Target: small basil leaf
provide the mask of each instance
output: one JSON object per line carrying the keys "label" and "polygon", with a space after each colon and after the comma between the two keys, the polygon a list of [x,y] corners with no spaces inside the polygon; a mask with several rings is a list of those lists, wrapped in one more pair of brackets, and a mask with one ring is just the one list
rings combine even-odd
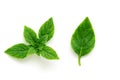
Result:
{"label": "small basil leaf", "polygon": [[78,56],[78,62],[80,66],[80,58],[85,55],[89,53],[94,47],[95,41],[95,36],[92,26],[88,17],[86,17],[82,23],[77,27],[79,28],[77,28],[72,36],[71,43],[71,45],[73,49],[77,54]]}
{"label": "small basil leaf", "polygon": [[44,58],[52,60],[55,59],[59,59],[59,58],[56,53],[51,47],[45,46],[44,46],[42,50],[43,51],[40,51],[41,56],[46,57]]}
{"label": "small basil leaf", "polygon": [[34,45],[36,43],[37,39],[36,33],[30,28],[26,26],[24,26],[24,37],[25,39],[29,44]]}
{"label": "small basil leaf", "polygon": [[5,52],[6,53],[11,56],[15,57],[16,58],[25,58],[26,57],[29,50],[29,47],[27,45],[23,44],[17,44],[7,49]]}
{"label": "small basil leaf", "polygon": [[42,35],[40,39],[38,39],[38,43],[43,44],[45,44],[46,43],[48,39],[48,35],[43,35],[43,37]]}
{"label": "small basil leaf", "polygon": [[39,57],[41,52],[42,51],[44,46],[47,46],[44,44],[39,44],[39,48],[38,46],[37,51],[36,53]]}
{"label": "small basil leaf", "polygon": [[47,42],[49,40],[53,37],[54,32],[54,28],[53,19],[51,18],[49,19],[43,24],[39,30],[38,34],[39,38],[40,38],[45,35],[49,35],[48,36]]}
{"label": "small basil leaf", "polygon": [[28,51],[27,55],[32,55],[30,54],[36,53],[36,51],[34,47],[30,46]]}

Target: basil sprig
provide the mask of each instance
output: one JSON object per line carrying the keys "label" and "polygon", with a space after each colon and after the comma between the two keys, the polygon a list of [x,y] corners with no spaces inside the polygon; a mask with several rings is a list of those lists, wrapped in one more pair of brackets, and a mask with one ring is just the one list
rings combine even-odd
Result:
{"label": "basil sprig", "polygon": [[46,58],[47,59],[53,60],[54,59],[59,59],[59,58],[55,50],[50,47],[46,45],[46,41],[47,42],[53,37],[54,31],[54,26],[53,19],[51,18],[49,19],[43,24],[39,30],[38,34],[38,38],[37,35],[31,28],[30,28],[26,26],[24,26],[24,37],[26,41],[29,45],[27,45],[23,43],[17,44],[7,49],[5,52],[6,53],[11,56],[16,58],[20,58],[22,59],[26,57],[26,56],[34,53],[38,55],[38,56],[42,56]]}

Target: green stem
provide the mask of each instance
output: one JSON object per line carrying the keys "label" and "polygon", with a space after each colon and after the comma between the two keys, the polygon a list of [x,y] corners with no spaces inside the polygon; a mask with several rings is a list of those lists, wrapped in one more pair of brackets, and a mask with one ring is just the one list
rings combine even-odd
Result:
{"label": "green stem", "polygon": [[78,64],[81,65],[81,59],[80,61],[82,52],[82,48],[81,46],[80,53],[78,56]]}
{"label": "green stem", "polygon": [[78,64],[81,65],[80,56],[78,56]]}

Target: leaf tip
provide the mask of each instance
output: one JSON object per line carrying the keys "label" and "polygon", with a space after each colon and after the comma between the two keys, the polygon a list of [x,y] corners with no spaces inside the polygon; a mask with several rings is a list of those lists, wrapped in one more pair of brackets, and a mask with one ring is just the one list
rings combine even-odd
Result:
{"label": "leaf tip", "polygon": [[60,59],[57,55],[56,59],[59,60]]}
{"label": "leaf tip", "polygon": [[5,50],[4,53],[7,53],[8,50]]}
{"label": "leaf tip", "polygon": [[24,26],[24,29],[28,28],[25,24]]}
{"label": "leaf tip", "polygon": [[51,22],[53,23],[53,18],[51,17],[46,21]]}
{"label": "leaf tip", "polygon": [[89,20],[89,19],[88,15],[85,19],[85,20]]}
{"label": "leaf tip", "polygon": [[53,19],[54,18],[50,17],[49,20],[53,21]]}
{"label": "leaf tip", "polygon": [[5,50],[4,53],[9,54],[9,49],[11,48],[9,48]]}
{"label": "leaf tip", "polygon": [[50,60],[59,60],[60,58],[59,59],[58,55],[55,55],[57,56],[52,59]]}

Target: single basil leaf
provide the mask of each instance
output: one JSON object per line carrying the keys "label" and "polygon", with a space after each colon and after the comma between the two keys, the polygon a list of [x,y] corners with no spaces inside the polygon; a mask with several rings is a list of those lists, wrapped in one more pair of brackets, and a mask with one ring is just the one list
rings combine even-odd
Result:
{"label": "single basil leaf", "polygon": [[37,39],[36,33],[30,28],[26,26],[24,26],[24,37],[25,39],[29,44],[34,45],[36,43]]}
{"label": "single basil leaf", "polygon": [[38,43],[41,44],[45,44],[46,43],[48,39],[48,35],[43,35],[43,37],[42,35],[40,39],[38,39]]}
{"label": "single basil leaf", "polygon": [[48,37],[47,41],[51,39],[54,33],[54,26],[53,19],[51,18],[49,19],[43,24],[39,30],[38,34],[39,38],[40,38],[45,35],[48,35]]}
{"label": "single basil leaf", "polygon": [[23,44],[17,44],[7,49],[5,52],[6,53],[11,56],[15,57],[16,58],[25,58],[26,57],[29,50],[29,47],[27,45]]}
{"label": "single basil leaf", "polygon": [[35,49],[37,49],[36,53],[39,57],[41,52],[42,51],[44,46],[47,46],[44,44],[39,44],[38,48]]}
{"label": "single basil leaf", "polygon": [[85,55],[89,53],[94,47],[95,43],[95,36],[92,26],[88,17],[87,16],[84,20],[78,27],[75,31],[73,35],[72,34],[71,45],[72,47],[75,52],[77,53],[78,57],[78,63],[80,66],[80,58]]}
{"label": "single basil leaf", "polygon": [[30,54],[36,53],[36,49],[34,47],[30,46],[28,51],[27,55],[32,55]]}
{"label": "single basil leaf", "polygon": [[56,52],[50,47],[46,46],[44,46],[42,50],[42,51],[39,52],[41,55],[42,56],[46,58],[47,59],[53,60],[54,59],[59,59],[59,57],[58,57]]}

